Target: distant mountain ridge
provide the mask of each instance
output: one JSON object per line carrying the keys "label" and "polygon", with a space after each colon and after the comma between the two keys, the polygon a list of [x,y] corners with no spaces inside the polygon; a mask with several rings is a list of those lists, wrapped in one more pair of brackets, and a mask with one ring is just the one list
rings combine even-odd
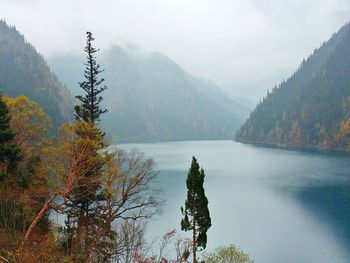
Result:
{"label": "distant mountain ridge", "polygon": [[0,90],[3,94],[11,97],[15,97],[20,95],[24,95],[39,104],[52,119],[53,123],[56,127],[63,123],[72,119],[73,113],[72,100],[68,90],[62,84],[51,70],[42,56],[38,53],[34,47],[25,40],[24,36],[19,33],[15,27],[8,26],[5,21],[0,20]]}
{"label": "distant mountain ridge", "polygon": [[[108,89],[104,94],[106,107],[111,111],[104,116],[102,123],[108,131],[118,142],[131,141],[191,140],[198,139],[233,139],[235,131],[249,114],[250,109],[245,105],[233,100],[212,83],[194,77],[189,74],[169,58],[159,53],[145,53],[129,51],[118,46],[114,46],[97,57],[98,63],[105,69],[104,76]],[[81,93],[77,83],[81,80],[83,69],[83,56],[66,54],[67,55],[50,58],[50,63],[55,71],[71,90],[73,94]]]}
{"label": "distant mountain ridge", "polygon": [[328,41],[323,44],[320,48],[316,49],[308,59],[303,61],[300,67],[289,79],[273,89],[251,113],[249,118],[239,130],[236,135],[236,140],[241,142],[265,144],[281,147],[294,148],[310,148],[340,150],[350,150],[350,31],[350,24],[346,24]]}

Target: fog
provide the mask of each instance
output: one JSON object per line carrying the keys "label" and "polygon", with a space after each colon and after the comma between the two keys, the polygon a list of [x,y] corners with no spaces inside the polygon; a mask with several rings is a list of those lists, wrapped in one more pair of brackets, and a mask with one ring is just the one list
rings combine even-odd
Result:
{"label": "fog", "polygon": [[0,17],[4,18],[11,25],[15,25],[20,32],[25,35],[28,41],[34,44],[40,53],[47,57],[67,52],[79,52],[84,45],[85,31],[89,30],[93,32],[96,38],[96,44],[100,49],[105,49],[114,44],[126,46],[131,45],[146,51],[157,51],[167,55],[192,74],[212,80],[233,96],[241,96],[256,101],[265,94],[267,89],[287,77],[298,67],[299,63],[350,19],[350,1],[346,0],[186,0],[130,0],[126,1],[118,0],[72,0],[53,1],[49,0],[0,0]]}

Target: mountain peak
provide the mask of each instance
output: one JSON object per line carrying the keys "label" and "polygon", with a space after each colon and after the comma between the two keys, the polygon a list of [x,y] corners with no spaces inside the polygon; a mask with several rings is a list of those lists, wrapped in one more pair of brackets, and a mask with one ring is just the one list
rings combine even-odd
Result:
{"label": "mountain peak", "polygon": [[[110,111],[102,122],[106,126],[109,133],[119,141],[150,141],[173,140],[208,139],[229,139],[233,138],[235,130],[247,115],[250,110],[226,96],[218,87],[213,84],[194,77],[181,68],[178,64],[166,56],[158,52],[144,52],[136,48],[129,50],[120,46],[115,46],[101,53],[98,61],[105,70],[104,75],[108,89],[105,93],[105,105]],[[76,83],[80,80],[80,75],[75,72],[82,72],[82,64],[73,57],[60,56],[50,61],[58,75],[66,82],[68,87],[72,87],[72,93],[79,94]]]}

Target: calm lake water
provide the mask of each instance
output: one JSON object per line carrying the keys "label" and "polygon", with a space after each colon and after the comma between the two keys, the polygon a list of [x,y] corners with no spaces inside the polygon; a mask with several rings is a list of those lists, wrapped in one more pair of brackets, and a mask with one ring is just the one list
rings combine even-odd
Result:
{"label": "calm lake water", "polygon": [[256,147],[228,141],[192,141],[146,144],[123,144],[118,147],[129,150],[135,148],[145,153],[146,157],[153,158],[159,171],[159,183],[163,190],[163,195],[166,202],[161,215],[151,223],[149,230],[151,236],[159,236],[171,229],[179,229],[181,217],[180,208],[183,204],[186,196],[185,177],[194,154],[206,172],[205,186],[213,225],[208,232],[208,251],[218,246],[232,243],[244,250],[258,263],[284,262],[291,263],[350,263],[350,157],[326,155]]}

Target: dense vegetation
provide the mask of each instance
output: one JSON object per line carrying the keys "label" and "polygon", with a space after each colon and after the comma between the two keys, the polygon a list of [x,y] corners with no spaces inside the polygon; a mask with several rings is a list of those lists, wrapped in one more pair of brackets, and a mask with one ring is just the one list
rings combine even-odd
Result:
{"label": "dense vegetation", "polygon": [[27,43],[24,37],[13,27],[8,26],[5,21],[0,20],[0,90],[4,95],[12,97],[23,95],[38,103],[52,119],[55,127],[72,118],[72,102],[68,91],[57,78],[53,73],[42,56],[36,50],[31,44]]}
{"label": "dense vegetation", "polygon": [[[106,79],[106,84],[109,88],[105,94],[105,106],[111,111],[102,118],[102,123],[108,132],[119,141],[145,141],[207,139],[232,138],[235,131],[248,115],[250,108],[230,98],[210,82],[196,78],[188,74],[179,66],[164,55],[157,53],[144,54],[137,50],[129,50],[114,46],[101,56],[101,64],[106,70],[103,74]],[[50,63],[58,75],[67,85],[71,90],[73,94],[77,94],[79,75],[83,71],[81,58],[76,55],[63,55],[52,59]]]}
{"label": "dense vegetation", "polygon": [[[37,104],[29,100],[27,97],[22,96],[14,99],[5,97],[1,97],[1,102],[5,102],[10,114],[10,128],[14,135],[7,142],[1,141],[2,147],[16,146],[20,149],[19,153],[20,157],[16,163],[16,165],[9,169],[9,161],[3,161],[9,158],[9,153],[1,152],[0,170],[4,172],[0,182],[0,255],[8,257],[15,257],[14,254],[27,228],[40,210],[48,195],[49,187],[49,183],[48,170],[51,166],[51,162],[47,154],[52,153],[48,137],[48,133],[51,126],[51,121]],[[27,252],[28,258],[28,262],[33,262],[31,258],[39,260],[42,254],[38,252],[49,244],[52,236],[48,234],[49,220],[46,214],[40,222],[33,238],[32,250]],[[2,135],[6,129],[3,124],[0,127]],[[52,253],[51,248],[42,253]],[[40,238],[43,241],[34,245]]]}
{"label": "dense vegetation", "polygon": [[350,127],[350,24],[347,24],[336,33],[330,40],[314,51],[308,59],[303,61],[299,68],[289,79],[273,89],[257,106],[245,123],[236,134],[236,139],[241,142],[260,143],[284,147],[303,148],[334,149],[340,150],[349,149]]}

